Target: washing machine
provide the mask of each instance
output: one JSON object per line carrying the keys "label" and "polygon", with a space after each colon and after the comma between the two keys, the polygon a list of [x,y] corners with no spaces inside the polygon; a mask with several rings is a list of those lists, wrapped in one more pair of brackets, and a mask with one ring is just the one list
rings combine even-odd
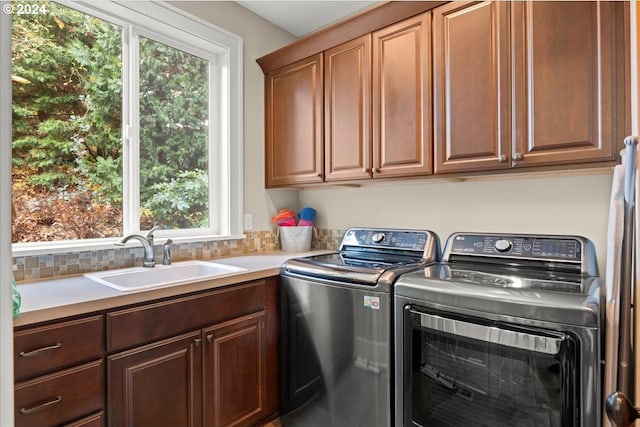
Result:
{"label": "washing machine", "polygon": [[588,239],[578,236],[515,234],[455,233],[447,239],[441,262],[400,276],[394,285],[395,371],[395,426],[514,427],[524,426],[597,427],[601,421],[602,319],[600,308],[602,297],[594,246]]}
{"label": "washing machine", "polygon": [[440,248],[438,237],[432,231],[383,228],[353,227],[346,231],[337,252],[289,260],[282,267],[280,284],[281,370],[281,390],[280,421],[284,427],[388,427],[392,425],[393,393],[393,284],[400,274],[423,267],[439,260]]}

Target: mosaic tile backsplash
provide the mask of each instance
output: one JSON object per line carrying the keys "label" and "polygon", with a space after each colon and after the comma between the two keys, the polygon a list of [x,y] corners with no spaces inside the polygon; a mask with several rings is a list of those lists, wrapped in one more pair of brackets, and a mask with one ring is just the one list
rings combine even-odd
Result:
{"label": "mosaic tile backsplash", "polygon": [[[48,255],[13,257],[13,273],[17,282],[82,274],[89,272],[141,266],[143,258],[143,247],[135,247],[119,248]],[[219,258],[262,253],[280,250],[280,244],[274,231],[245,232],[246,239],[236,240],[200,242],[177,244],[172,244],[172,260],[175,262],[193,260],[207,260]],[[336,250],[345,230],[317,229],[312,238],[312,248]],[[154,245],[156,261],[162,260],[162,245]]]}

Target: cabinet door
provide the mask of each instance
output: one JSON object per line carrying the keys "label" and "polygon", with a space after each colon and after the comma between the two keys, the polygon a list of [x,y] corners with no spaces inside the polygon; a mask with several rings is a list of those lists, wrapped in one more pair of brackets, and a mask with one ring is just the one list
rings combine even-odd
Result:
{"label": "cabinet door", "polygon": [[511,147],[510,94],[508,2],[456,2],[434,9],[433,15],[434,75],[434,160],[436,173],[488,170],[510,168]]}
{"label": "cabinet door", "polygon": [[350,179],[363,179],[371,177],[371,62],[371,34],[358,38],[324,52],[325,88],[325,181],[332,181]]}
{"label": "cabinet door", "polygon": [[528,1],[512,3],[512,15],[515,98],[515,166],[529,166],[548,164],[574,163],[614,159],[616,154],[616,123],[624,123],[624,113],[616,96],[625,96],[620,91],[624,81],[616,74],[624,70],[623,53],[625,44],[616,42],[616,31],[625,28],[617,10],[624,7],[624,2],[590,1],[579,2]]}
{"label": "cabinet door", "polygon": [[266,79],[266,117],[265,121],[266,139],[266,187],[272,187],[310,183],[322,182],[323,106],[323,70],[322,53],[267,74]]}
{"label": "cabinet door", "polygon": [[194,332],[137,348],[108,357],[108,422],[110,427],[154,427],[161,426],[184,427],[202,426],[202,377],[201,372],[202,350],[201,345],[202,341],[200,332]]}
{"label": "cabinet door", "polygon": [[266,387],[266,366],[265,311],[220,324],[204,330],[206,340],[203,365],[204,377],[204,395],[205,427],[240,426],[251,425],[265,415]]}
{"label": "cabinet door", "polygon": [[431,79],[431,14],[426,13],[373,33],[373,151],[374,177],[416,176],[430,174],[432,170],[432,137],[431,106],[432,102]]}

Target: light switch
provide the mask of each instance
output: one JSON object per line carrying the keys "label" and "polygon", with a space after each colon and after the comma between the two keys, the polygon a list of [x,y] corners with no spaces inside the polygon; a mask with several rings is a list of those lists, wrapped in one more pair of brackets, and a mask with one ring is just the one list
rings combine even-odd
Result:
{"label": "light switch", "polygon": [[252,230],[252,214],[244,214],[244,229],[245,231],[249,231]]}

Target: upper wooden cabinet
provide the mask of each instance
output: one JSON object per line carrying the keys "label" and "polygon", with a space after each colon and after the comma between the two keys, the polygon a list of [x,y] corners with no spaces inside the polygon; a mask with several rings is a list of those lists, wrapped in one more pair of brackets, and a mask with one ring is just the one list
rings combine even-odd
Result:
{"label": "upper wooden cabinet", "polygon": [[[257,60],[266,72],[266,187],[368,179],[428,176],[435,174],[492,172],[524,167],[555,168],[600,164],[612,165],[630,124],[628,88],[628,4],[624,2],[595,1],[571,2],[549,1],[517,1],[453,2],[414,6],[421,10],[405,9],[410,2],[390,2],[357,17],[370,30],[345,40],[345,34],[353,35],[356,27],[346,21]],[[376,28],[369,18],[392,6],[403,14],[416,12]],[[305,53],[308,58],[283,66],[287,58],[298,58]],[[340,42],[327,47],[331,39]]]}
{"label": "upper wooden cabinet", "polygon": [[265,173],[266,186],[271,187],[322,182],[323,178],[323,66],[322,53],[321,53],[266,74],[265,112],[266,150],[265,156],[266,162]]}
{"label": "upper wooden cabinet", "polygon": [[431,13],[426,13],[373,33],[373,151],[374,177],[418,176],[432,173],[431,92]]}
{"label": "upper wooden cabinet", "polygon": [[486,170],[510,167],[511,145],[511,123],[510,118],[511,104],[508,27],[508,2],[497,1],[477,3],[465,2],[456,2],[434,9],[433,22],[434,60],[434,153],[436,173]]}
{"label": "upper wooden cabinet", "polygon": [[420,15],[325,51],[325,181],[330,181],[424,175],[432,173],[431,102],[431,20],[429,12]]}
{"label": "upper wooden cabinet", "polygon": [[625,45],[619,36],[624,28],[623,10],[625,2],[592,1],[576,2],[528,1],[511,3],[512,14],[515,135],[514,162],[516,166],[529,166],[551,164],[564,164],[614,159],[624,136],[624,111],[619,102],[624,96],[624,59]]}
{"label": "upper wooden cabinet", "polygon": [[621,37],[623,26],[623,4],[616,2],[565,2],[530,1],[526,2],[456,2],[434,9],[434,111],[435,169],[437,173],[495,170],[514,167],[541,166],[614,160],[625,126],[624,58],[625,46]]}
{"label": "upper wooden cabinet", "polygon": [[[268,73],[266,79],[266,186],[272,187],[320,182],[423,175],[432,173],[431,100],[431,13],[425,13],[336,46],[317,55]],[[320,96],[320,75],[324,75],[324,97]],[[317,152],[324,147],[324,175],[320,173],[323,158]],[[318,108],[324,103],[324,119]],[[324,57],[324,68],[318,63]],[[324,123],[324,136],[321,128],[320,123]]]}
{"label": "upper wooden cabinet", "polygon": [[370,178],[372,173],[371,141],[371,34],[361,37],[333,48],[324,53],[325,71],[325,180],[329,181]]}

